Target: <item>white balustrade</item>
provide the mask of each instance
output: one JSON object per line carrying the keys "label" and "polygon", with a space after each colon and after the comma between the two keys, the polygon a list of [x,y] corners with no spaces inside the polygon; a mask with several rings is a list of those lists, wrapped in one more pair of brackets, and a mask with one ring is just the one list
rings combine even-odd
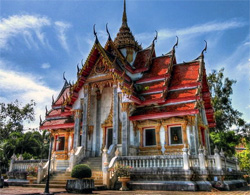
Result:
{"label": "white balustrade", "polygon": [[182,156],[178,155],[174,155],[170,156],[124,156],[119,156],[117,160],[119,163],[120,164],[127,166],[131,166],[133,168],[144,168],[163,167],[182,167],[183,165],[183,160]]}

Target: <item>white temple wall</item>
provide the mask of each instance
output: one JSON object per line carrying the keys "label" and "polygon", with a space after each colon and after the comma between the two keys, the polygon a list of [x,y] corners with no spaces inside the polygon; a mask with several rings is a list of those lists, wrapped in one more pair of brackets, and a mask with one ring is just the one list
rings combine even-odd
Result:
{"label": "white temple wall", "polygon": [[187,125],[186,129],[187,133],[187,137],[188,141],[190,154],[195,154],[195,136],[194,129],[195,127],[188,125]]}
{"label": "white temple wall", "polygon": [[[113,95],[113,88],[111,87],[107,88],[104,88],[101,95],[101,124],[104,123],[104,122],[107,118],[110,112],[111,106]],[[95,127],[100,129],[100,134],[99,138],[98,137],[96,141],[98,141],[98,138],[100,143],[100,149],[96,148],[96,150],[100,150],[102,146],[103,142],[102,144],[103,138],[103,131],[101,127],[101,126],[99,127]]]}
{"label": "white temple wall", "polygon": [[93,120],[92,118],[94,127],[93,132],[92,148],[92,156],[95,156],[96,146],[96,100],[97,102],[96,97],[95,95],[92,100],[94,102],[93,111]]}
{"label": "white temple wall", "polygon": [[[90,113],[89,122],[89,126],[94,126],[95,128],[95,122],[96,106],[96,95],[91,95],[90,98],[91,98],[90,101]],[[93,142],[95,134],[94,127],[92,134],[89,136],[87,136],[88,142],[88,149],[91,153],[93,149]]]}
{"label": "white temple wall", "polygon": [[69,152],[71,148],[72,138],[73,137],[69,136],[68,143],[68,150]]}
{"label": "white temple wall", "polygon": [[134,146],[135,144],[135,134],[133,128],[134,130],[133,125],[132,121],[130,121],[130,122],[130,145]]}
{"label": "white temple wall", "polygon": [[111,105],[112,99],[113,90],[110,86],[110,88],[104,88],[102,93],[101,100],[101,123],[103,123],[107,118],[110,112]]}
{"label": "white temple wall", "polygon": [[85,98],[84,97],[84,89],[83,88],[79,91],[79,95],[77,99],[74,103],[72,107],[73,110],[77,109],[81,109],[82,105],[81,107],[81,99]]}
{"label": "white temple wall", "polygon": [[162,148],[162,152],[164,155],[165,149],[165,141],[166,143],[165,138],[165,130],[163,126],[161,126],[160,129],[160,144]]}

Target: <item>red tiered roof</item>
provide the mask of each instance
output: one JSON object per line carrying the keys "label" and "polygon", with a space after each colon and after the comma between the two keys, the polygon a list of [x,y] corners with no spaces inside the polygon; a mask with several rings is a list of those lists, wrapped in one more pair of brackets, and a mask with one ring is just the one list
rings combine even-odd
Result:
{"label": "red tiered roof", "polygon": [[197,81],[199,74],[200,63],[199,61],[196,61],[192,62],[186,63],[174,65],[173,69],[171,82],[170,87],[184,86],[188,84],[197,83]]}
{"label": "red tiered roof", "polygon": [[133,64],[133,66],[136,70],[145,68],[150,58],[152,51],[151,49],[153,48],[147,48],[147,49],[139,51],[136,56],[135,60]]}
{"label": "red tiered roof", "polygon": [[176,116],[182,116],[196,114],[200,111],[197,109],[195,109],[195,102],[190,102],[192,103],[185,103],[176,105],[172,105],[161,107],[150,107],[142,108],[132,116],[128,118],[132,121],[138,120],[155,119],[166,118]]}
{"label": "red tiered roof", "polygon": [[[108,67],[108,74],[102,79],[111,79],[110,74],[117,83],[123,94],[135,104],[135,110],[132,116],[130,116],[130,120],[141,120],[166,118],[176,116],[193,115],[199,113],[198,105],[203,108],[204,106],[208,123],[211,128],[215,124],[211,102],[211,98],[205,72],[203,50],[201,56],[195,60],[187,63],[177,64],[175,54],[175,48],[178,44],[178,39],[172,50],[165,55],[156,57],[155,50],[155,42],[157,35],[154,39],[151,46],[143,50],[134,37],[128,26],[127,21],[126,13],[124,8],[122,25],[114,41],[109,37],[104,49],[99,42],[97,36],[95,42],[83,67],[78,71],[76,83],[72,86],[66,82],[58,97],[52,106],[52,110],[46,114],[46,119],[41,125],[40,129],[61,128],[73,128],[73,119],[71,110],[72,106],[79,97],[79,92],[85,83],[93,82],[89,78],[95,65],[99,59],[104,60]],[[126,58],[121,51],[121,49],[125,48],[132,50],[137,54],[132,65],[127,62]]]}
{"label": "red tiered roof", "polygon": [[150,67],[149,71],[144,74],[142,78],[148,78],[162,75],[166,75],[166,74],[168,71],[171,60],[171,57],[169,56],[163,56],[159,57],[153,58],[153,61],[151,66]]}
{"label": "red tiered roof", "polygon": [[41,130],[52,129],[59,129],[70,128],[74,126],[73,119],[72,118],[73,113],[68,109],[63,106],[63,100],[68,96],[70,89],[70,85],[65,79],[65,83],[55,102],[52,103],[52,108],[47,114],[46,112],[45,120],[40,124],[40,128]]}

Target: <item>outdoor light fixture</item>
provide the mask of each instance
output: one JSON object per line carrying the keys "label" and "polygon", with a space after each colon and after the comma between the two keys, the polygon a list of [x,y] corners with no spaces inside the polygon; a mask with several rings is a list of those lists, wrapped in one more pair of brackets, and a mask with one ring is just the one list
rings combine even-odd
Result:
{"label": "outdoor light fixture", "polygon": [[[49,191],[49,183],[50,175],[50,171],[51,157],[52,149],[54,138],[55,137],[51,136],[50,141],[49,156],[48,172],[46,183],[45,190],[43,194],[50,195],[51,193]],[[46,140],[44,140],[44,143],[49,142]]]}

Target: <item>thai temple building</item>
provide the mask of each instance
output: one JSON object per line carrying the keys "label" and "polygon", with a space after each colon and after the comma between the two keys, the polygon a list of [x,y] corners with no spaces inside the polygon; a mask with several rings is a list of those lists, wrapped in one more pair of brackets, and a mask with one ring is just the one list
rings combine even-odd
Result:
{"label": "thai temple building", "polygon": [[[101,171],[101,179],[96,179],[95,183],[106,186],[111,189],[116,189],[117,181],[110,169],[115,163],[119,163],[131,166],[131,180],[129,185],[131,189],[194,190],[209,190],[213,184],[219,181],[223,182],[226,167],[237,172],[237,164],[232,160],[226,160],[222,150],[219,154],[217,147],[214,152],[210,150],[209,128],[216,126],[207,79],[204,56],[207,45],[197,58],[189,62],[178,63],[175,53],[178,42],[178,36],[176,42],[166,54],[157,56],[155,49],[157,36],[152,35],[152,44],[145,48],[138,44],[129,27],[126,12],[126,3],[125,0],[121,26],[115,38],[111,37],[107,28],[107,40],[105,45],[101,45],[94,28],[95,41],[93,38],[93,46],[87,58],[82,61],[82,66],[77,68],[76,83],[69,83],[64,76],[64,85],[57,97],[52,99],[51,109],[46,109],[45,120],[40,121],[40,129],[49,131],[54,140],[52,149],[53,163],[53,170],[70,172],[73,166],[80,163],[88,163],[95,165],[92,171]],[[95,170],[99,166],[99,170]]]}

